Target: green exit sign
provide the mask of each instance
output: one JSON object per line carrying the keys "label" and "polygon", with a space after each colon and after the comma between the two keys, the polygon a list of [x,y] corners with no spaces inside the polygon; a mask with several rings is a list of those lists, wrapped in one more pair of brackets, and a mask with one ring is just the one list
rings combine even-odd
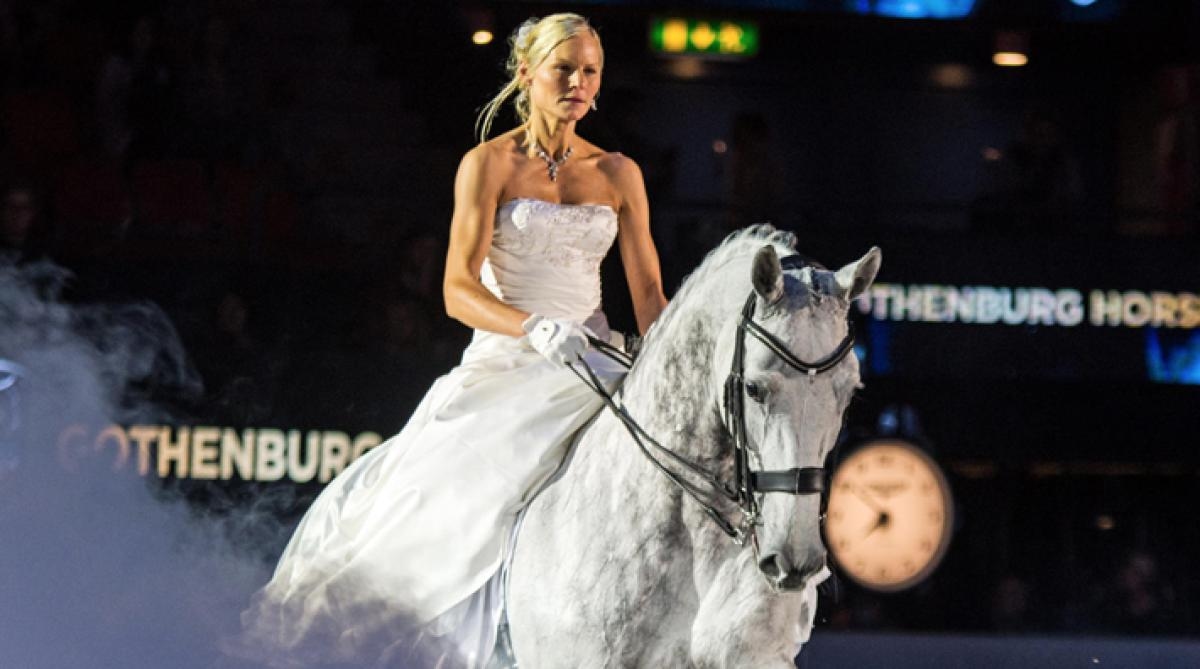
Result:
{"label": "green exit sign", "polygon": [[737,58],[754,56],[758,52],[759,32],[757,24],[745,21],[700,20],[673,17],[654,19],[651,25],[651,49],[665,55],[695,55]]}

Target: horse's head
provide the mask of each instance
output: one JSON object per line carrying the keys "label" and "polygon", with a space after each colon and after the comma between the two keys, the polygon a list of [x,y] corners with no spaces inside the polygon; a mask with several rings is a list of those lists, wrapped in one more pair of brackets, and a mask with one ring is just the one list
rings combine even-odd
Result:
{"label": "horse's head", "polygon": [[[742,366],[745,437],[751,470],[779,472],[823,466],[838,437],[844,413],[860,381],[856,356],[837,353],[850,345],[848,313],[849,302],[869,288],[879,268],[882,253],[874,247],[859,260],[834,272],[787,257],[782,264],[773,246],[764,246],[753,260],[751,281],[755,295],[752,321],[769,336],[739,331],[735,336],[744,338]],[[761,524],[757,529],[759,568],[779,589],[800,589],[825,565],[826,555],[819,528],[821,495],[772,492],[761,495]],[[773,339],[783,350],[774,350],[766,343]],[[804,369],[806,363],[816,364],[823,369]]]}

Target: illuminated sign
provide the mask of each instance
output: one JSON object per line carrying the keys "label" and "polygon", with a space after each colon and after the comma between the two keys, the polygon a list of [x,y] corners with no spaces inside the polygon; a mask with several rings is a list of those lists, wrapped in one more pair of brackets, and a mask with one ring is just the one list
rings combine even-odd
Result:
{"label": "illuminated sign", "polygon": [[1061,326],[1072,327],[1085,323],[1100,327],[1195,329],[1200,327],[1200,296],[1191,292],[1092,290],[1086,294],[1078,290],[1031,287],[949,286],[941,285],[898,285],[881,283],[874,285],[858,304],[861,312],[881,321]]}
{"label": "illuminated sign", "polygon": [[59,436],[58,459],[64,467],[71,468],[76,460],[96,456],[113,458],[113,469],[118,471],[134,465],[141,476],[153,474],[161,478],[204,480],[278,481],[286,478],[297,483],[317,482],[326,483],[382,440],[378,433],[363,432],[353,437],[344,432],[328,430],[283,430],[271,428],[237,428],[208,426],[136,425],[126,427],[111,424],[93,433],[80,424],[66,428]]}
{"label": "illuminated sign", "polygon": [[744,21],[720,21],[698,20],[673,17],[652,20],[650,34],[651,48],[656,52],[667,55],[692,55],[731,58],[751,57],[758,53],[759,33],[756,23]]}

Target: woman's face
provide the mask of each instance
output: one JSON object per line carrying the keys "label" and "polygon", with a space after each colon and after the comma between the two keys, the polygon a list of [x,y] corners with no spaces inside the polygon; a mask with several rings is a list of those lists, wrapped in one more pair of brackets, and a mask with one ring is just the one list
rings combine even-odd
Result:
{"label": "woman's face", "polygon": [[598,40],[589,32],[583,32],[562,42],[531,72],[526,73],[530,88],[530,102],[533,110],[564,121],[577,121],[585,116],[600,88],[602,65],[602,51]]}

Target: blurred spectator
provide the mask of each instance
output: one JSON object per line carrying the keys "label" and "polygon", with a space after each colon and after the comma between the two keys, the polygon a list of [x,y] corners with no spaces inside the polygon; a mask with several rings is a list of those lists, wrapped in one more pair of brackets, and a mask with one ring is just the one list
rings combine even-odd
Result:
{"label": "blurred spectator", "polygon": [[[422,397],[423,388],[453,363],[451,350],[435,332],[430,310],[416,295],[386,291],[363,300],[356,318],[346,324],[350,329],[339,340],[339,345],[329,347],[317,357],[316,364],[292,371],[299,373],[295,383],[287,383],[289,392],[298,389],[309,397],[297,398],[303,406],[311,406],[305,417],[320,424],[355,430],[368,429],[387,434],[401,428]],[[323,399],[314,407],[311,396],[317,396]]]}
{"label": "blurred spectator", "polygon": [[741,112],[734,118],[729,149],[728,196],[731,209],[728,225],[732,230],[755,223],[770,222],[779,223],[779,201],[782,189],[782,167],[777,155],[770,128],[764,115],[759,112]]}
{"label": "blurred spectator", "polygon": [[1195,93],[1195,67],[1171,67],[1160,72],[1158,79],[1159,99],[1162,107],[1159,117],[1155,123],[1153,140],[1155,177],[1159,206],[1164,217],[1162,231],[1170,235],[1196,231],[1197,197],[1200,190],[1200,98]]}
{"label": "blurred spectator", "polygon": [[127,166],[138,159],[161,157],[168,148],[174,120],[176,77],[160,43],[158,23],[154,17],[144,14],[135,20],[129,32],[109,55],[99,74],[96,89],[97,126],[102,146],[111,156],[124,162]]}
{"label": "blurred spectator", "polygon": [[884,602],[876,595],[854,589],[846,588],[841,601],[833,607],[829,614],[829,626],[834,629],[859,630],[876,630],[889,628],[893,622],[889,618],[885,609]]}
{"label": "blurred spectator", "polygon": [[0,0],[0,69],[0,88],[7,90],[14,87],[19,83],[21,52],[21,47],[19,39],[19,29],[13,0]]}
{"label": "blurred spectator", "polygon": [[19,263],[37,259],[45,255],[48,237],[41,214],[40,202],[36,188],[30,183],[18,180],[12,182],[3,189],[3,210],[0,214],[0,258],[6,261]]}
{"label": "blurred spectator", "polygon": [[662,145],[662,137],[649,132],[645,122],[646,116],[643,92],[633,87],[617,85],[606,89],[602,99],[597,99],[598,108],[597,119],[603,124],[599,130],[615,149],[637,160],[641,166],[650,206],[654,207],[664,205],[674,198],[674,188],[678,150],[676,146]]}
{"label": "blurred spectator", "polygon": [[267,417],[274,401],[275,379],[279,368],[277,356],[264,345],[255,329],[255,316],[250,303],[237,288],[231,288],[224,291],[216,301],[209,316],[208,336],[195,350],[196,363],[204,383],[215,417],[237,424],[248,424]]}
{"label": "blurred spectator", "polygon": [[972,213],[974,228],[991,232],[1051,233],[1069,231],[1077,227],[1078,208],[1083,198],[1083,187],[1077,161],[1067,145],[1057,122],[1043,110],[1033,110],[1026,114],[1020,134],[995,160],[994,178],[988,192],[978,199]]}
{"label": "blurred spectator", "polygon": [[195,51],[184,76],[183,89],[183,113],[190,130],[190,153],[208,161],[235,160],[241,157],[245,144],[250,140],[244,124],[246,112],[237,70],[233,62],[233,33],[229,22],[221,15],[213,15],[206,20]]}
{"label": "blurred spectator", "polygon": [[51,67],[48,61],[49,45],[61,32],[68,3],[63,0],[40,0],[36,2],[21,2],[17,0],[0,0],[0,66],[5,84],[18,87],[39,87],[47,85],[52,78]]}
{"label": "blurred spectator", "polygon": [[440,304],[442,298],[441,287],[445,246],[434,233],[426,231],[413,234],[403,241],[400,246],[401,254],[400,265],[398,269],[400,284],[404,291],[418,298],[428,305]]}
{"label": "blurred spectator", "polygon": [[1162,577],[1157,559],[1150,553],[1143,551],[1132,551],[1117,568],[1115,576],[1107,590],[1103,592],[1098,610],[1101,620],[1109,632],[1127,634],[1166,633],[1179,632],[1183,622],[1177,614],[1176,593],[1170,582]]}
{"label": "blurred spectator", "polygon": [[1009,574],[999,580],[993,591],[990,611],[992,630],[1000,632],[1018,632],[1029,631],[1033,627],[1030,615],[1030,586],[1024,580],[1013,574]]}

